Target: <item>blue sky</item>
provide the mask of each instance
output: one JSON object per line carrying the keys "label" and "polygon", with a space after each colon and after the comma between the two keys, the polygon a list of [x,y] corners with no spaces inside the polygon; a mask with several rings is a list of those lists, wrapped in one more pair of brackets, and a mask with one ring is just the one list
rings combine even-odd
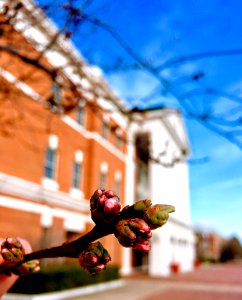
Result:
{"label": "blue sky", "polygon": [[[181,108],[185,115],[185,120],[191,147],[191,161],[207,158],[204,163],[190,163],[191,210],[193,224],[198,224],[207,230],[214,230],[226,236],[237,234],[242,240],[242,220],[241,216],[242,206],[242,150],[224,138],[206,128],[196,121],[186,116],[186,110],[180,106],[174,95],[182,95],[192,89],[204,90],[208,88],[218,90],[221,95],[217,97],[206,94],[199,94],[186,98],[183,103],[189,103],[193,113],[212,112],[219,116],[225,116],[226,111],[232,111],[226,117],[228,121],[232,121],[241,115],[242,93],[241,87],[242,79],[242,55],[211,57],[195,60],[189,60],[185,63],[164,69],[160,73],[171,85],[172,94],[168,91],[148,72],[134,70],[110,72],[105,68],[120,61],[120,57],[124,58],[125,66],[131,65],[135,62],[106,31],[83,24],[73,33],[73,40],[90,63],[97,64],[104,68],[104,74],[115,91],[131,105],[138,105],[142,107],[148,105],[163,104],[168,106]],[[86,12],[101,19],[112,27],[143,60],[149,62],[154,66],[160,65],[173,58],[204,52],[234,49],[242,48],[242,2],[238,0],[152,0],[125,0],[121,1],[97,0],[87,2]],[[206,75],[198,81],[192,81],[191,76],[202,71]],[[236,95],[236,102],[224,96],[224,92]],[[73,1],[73,5],[80,6],[84,1]],[[157,93],[147,98],[158,86]]]}

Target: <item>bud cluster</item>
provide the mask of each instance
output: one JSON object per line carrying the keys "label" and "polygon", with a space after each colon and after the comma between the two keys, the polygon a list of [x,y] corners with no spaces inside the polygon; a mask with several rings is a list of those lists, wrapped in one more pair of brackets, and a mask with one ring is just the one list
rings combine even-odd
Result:
{"label": "bud cluster", "polygon": [[87,249],[83,250],[80,254],[79,257],[79,262],[82,267],[90,274],[95,274],[105,269],[108,262],[112,260],[108,252],[99,241],[98,242],[90,243]]}
{"label": "bud cluster", "polygon": [[136,250],[142,251],[143,252],[147,252],[150,250],[151,246],[149,240],[152,236],[151,232],[150,227],[143,219],[137,218],[130,218],[121,220],[116,224],[115,229],[115,235],[121,245],[125,247],[132,247]]}
{"label": "bud cluster", "polygon": [[[162,226],[168,221],[169,213],[174,211],[175,209],[173,206],[160,204],[152,205],[151,200],[146,199],[138,201],[132,206],[127,206],[121,211],[127,216],[116,223],[115,228],[115,235],[121,245],[125,247],[131,247],[135,249],[140,251],[147,252],[151,249],[151,245],[149,240],[152,235],[151,230],[155,229]],[[132,219],[132,215],[137,217]]]}
{"label": "bud cluster", "polygon": [[112,222],[115,216],[120,213],[121,206],[119,198],[113,191],[109,190],[106,191],[104,190],[99,189],[95,191],[90,200],[90,204],[91,216],[93,220],[96,224],[104,222],[107,223]]}
{"label": "bud cluster", "polygon": [[[39,251],[33,255],[29,256],[24,253],[29,251],[24,242],[16,238],[7,238],[1,245],[0,253],[4,260],[5,268],[1,268],[7,274],[13,273],[19,275],[25,275],[35,271],[39,270],[39,261],[36,260],[28,261],[28,258],[51,257],[58,257],[58,255],[70,257],[77,257],[81,266],[90,274],[95,274],[105,269],[107,264],[111,259],[110,255],[100,242],[93,242],[97,239],[113,233],[123,247],[131,247],[136,250],[144,252],[150,251],[151,247],[150,239],[152,235],[151,230],[155,229],[164,225],[167,221],[170,213],[176,210],[173,206],[160,204],[152,205],[151,200],[147,199],[138,201],[130,206],[128,205],[121,210],[121,206],[119,198],[114,192],[110,190],[99,189],[95,191],[90,200],[90,206],[91,216],[96,225],[88,234],[75,241],[60,246],[48,249],[44,249],[44,255],[51,253],[51,256],[43,256],[43,252]],[[80,244],[82,249],[86,247],[83,251],[79,249]],[[61,251],[56,256],[57,249]],[[41,253],[42,256],[37,256]]]}
{"label": "bud cluster", "polygon": [[[16,264],[24,259],[25,250],[21,242],[18,238],[7,238],[6,240],[2,242],[1,247],[1,254],[4,260],[4,261],[9,267],[12,266],[11,272],[17,275],[27,275],[40,269],[39,262],[38,260],[34,260],[26,262],[21,264]],[[10,272],[6,274],[10,275]]]}
{"label": "bud cluster", "polygon": [[9,262],[10,263],[16,263],[22,260],[23,260],[25,252],[21,243],[19,239],[15,238],[7,238],[1,245],[1,254],[4,260]]}

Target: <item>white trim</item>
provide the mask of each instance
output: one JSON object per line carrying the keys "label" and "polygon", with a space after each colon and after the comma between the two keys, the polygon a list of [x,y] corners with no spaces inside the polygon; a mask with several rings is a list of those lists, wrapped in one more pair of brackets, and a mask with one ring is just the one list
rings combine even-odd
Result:
{"label": "white trim", "polygon": [[43,178],[42,178],[41,182],[44,188],[48,190],[54,191],[58,191],[59,187],[59,185],[57,181],[50,178],[45,177]]}
{"label": "white trim", "polygon": [[33,100],[44,103],[44,98],[41,96],[36,92],[28,85],[23,82],[24,81],[19,80],[12,74],[0,66],[0,75],[9,82],[11,83],[25,94],[33,99]]}
{"label": "white trim", "polygon": [[100,169],[101,173],[105,173],[105,175],[108,171],[108,163],[106,162],[102,162],[100,166]]}
{"label": "white trim", "polygon": [[70,191],[71,198],[72,197],[76,199],[82,199],[84,195],[83,191],[79,189],[75,188],[71,188]]}
{"label": "white trim", "polygon": [[52,226],[53,222],[53,217],[51,213],[50,212],[46,212],[41,215],[40,223],[42,227],[46,228],[50,228]]}
{"label": "white trim", "polygon": [[75,153],[75,162],[80,163],[84,162],[83,161],[83,152],[81,150],[77,150]]}
{"label": "white trim", "polygon": [[64,229],[73,231],[73,225],[69,227],[69,224],[73,224],[75,221],[75,227],[76,231],[80,232],[84,230],[87,222],[91,222],[90,215],[85,215],[77,212],[73,212],[62,209],[56,208],[51,208],[44,204],[40,204],[32,203],[26,200],[23,200],[6,196],[0,196],[0,207],[4,207],[10,209],[27,212],[36,214],[40,215],[40,224],[44,227],[48,227],[52,225],[52,221],[53,217],[58,217],[64,219]]}
{"label": "white trim", "polygon": [[58,147],[58,136],[53,134],[52,133],[49,137],[49,146],[52,150],[56,150]]}
{"label": "white trim", "polygon": [[72,209],[78,212],[89,213],[89,202],[82,197],[77,201],[68,194],[60,191],[56,191],[48,190],[39,184],[38,184],[3,173],[0,173],[0,193],[6,194],[15,197],[19,197],[23,198],[28,199],[37,203],[45,203],[46,205],[50,205],[56,207],[68,209]]}

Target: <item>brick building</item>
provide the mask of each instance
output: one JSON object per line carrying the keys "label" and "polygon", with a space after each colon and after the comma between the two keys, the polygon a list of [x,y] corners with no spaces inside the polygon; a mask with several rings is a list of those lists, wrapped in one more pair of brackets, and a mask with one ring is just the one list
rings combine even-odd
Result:
{"label": "brick building", "polygon": [[[113,237],[104,237],[103,242],[112,256],[112,262],[120,265],[124,273],[130,273],[133,267],[139,267],[147,270],[152,274],[169,274],[169,264],[175,261],[181,265],[181,269],[185,271],[192,268],[194,256],[194,237],[190,225],[188,174],[186,160],[189,150],[181,115],[178,111],[162,107],[146,111],[135,109],[130,112],[104,80],[100,70],[96,67],[88,66],[70,41],[59,35],[55,43],[51,43],[58,30],[29,0],[15,1],[5,1],[1,1],[0,71],[0,121],[1,125],[0,142],[0,236],[20,236],[29,240],[35,249],[57,245],[84,233],[93,226],[89,212],[89,199],[96,188],[114,189],[120,196],[123,205],[132,203],[136,200],[149,197],[156,203],[172,204],[176,206],[176,212],[165,227],[155,233],[152,241],[153,249],[149,255],[140,255],[129,249],[122,249]],[[10,5],[7,12],[3,3]],[[22,5],[14,9],[20,1]],[[5,23],[6,18],[11,21]]]}
{"label": "brick building", "polygon": [[221,254],[222,247],[225,245],[226,239],[220,235],[215,232],[207,232],[197,231],[196,234],[196,257],[202,261],[207,261],[218,262],[220,258]]}

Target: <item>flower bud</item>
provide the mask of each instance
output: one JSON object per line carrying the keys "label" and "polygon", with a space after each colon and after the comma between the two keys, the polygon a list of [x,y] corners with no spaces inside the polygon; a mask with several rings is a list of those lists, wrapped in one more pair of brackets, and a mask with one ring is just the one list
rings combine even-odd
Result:
{"label": "flower bud", "polygon": [[117,215],[119,213],[120,209],[120,205],[117,201],[115,197],[108,199],[104,202],[104,213],[108,214],[112,214]]}
{"label": "flower bud", "polygon": [[151,229],[155,229],[164,225],[167,221],[169,217],[169,213],[174,212],[176,207],[169,205],[156,204],[149,207],[146,211],[144,216],[144,220],[148,223]]}
{"label": "flower bud", "polygon": [[149,241],[147,240],[141,240],[137,241],[134,247],[133,246],[134,250],[135,250],[143,252],[149,252],[151,249],[151,245]]}
{"label": "flower bud", "polygon": [[105,196],[108,198],[116,197],[115,196],[115,195],[113,191],[111,190],[109,190],[105,192]]}
{"label": "flower bud", "polygon": [[131,247],[134,243],[136,239],[136,235],[131,229],[129,225],[129,223],[131,219],[123,219],[125,220],[121,220],[116,224],[115,231],[115,235],[117,238],[120,244],[125,247]]}
{"label": "flower bud", "polygon": [[150,199],[146,199],[144,200],[140,200],[134,203],[134,210],[139,211],[146,211],[151,205],[152,204]]}
{"label": "flower bud", "polygon": [[151,233],[149,225],[142,219],[138,218],[132,218],[134,219],[129,218],[129,219],[120,220],[116,225],[115,230],[115,235],[121,245],[125,247],[134,247],[132,248],[136,249],[136,244],[138,249],[142,251],[148,251],[148,246],[149,242],[147,240],[151,237]]}
{"label": "flower bud", "polygon": [[119,214],[121,207],[120,201],[118,197],[114,192],[110,190],[107,191],[99,189],[95,191],[90,200],[90,204],[91,216],[93,220],[96,224],[101,222],[108,223],[112,221],[117,214]]}
{"label": "flower bud", "polygon": [[16,263],[22,260],[23,260],[25,252],[21,243],[17,238],[7,238],[1,245],[1,254],[4,260],[12,263]]}
{"label": "flower bud", "polygon": [[40,265],[38,260],[33,260],[24,263],[20,265],[15,267],[13,271],[14,274],[23,276],[24,275],[28,275],[34,272],[36,272],[40,270]]}
{"label": "flower bud", "polygon": [[106,268],[106,264],[111,260],[111,258],[108,252],[102,245],[99,241],[94,243],[90,243],[87,249],[83,250],[79,256],[79,262],[82,267],[90,274],[94,274],[103,270]]}
{"label": "flower bud", "polygon": [[148,224],[142,219],[138,218],[134,218],[129,221],[129,225],[132,229],[137,230],[142,233],[146,233],[150,232],[150,228]]}

